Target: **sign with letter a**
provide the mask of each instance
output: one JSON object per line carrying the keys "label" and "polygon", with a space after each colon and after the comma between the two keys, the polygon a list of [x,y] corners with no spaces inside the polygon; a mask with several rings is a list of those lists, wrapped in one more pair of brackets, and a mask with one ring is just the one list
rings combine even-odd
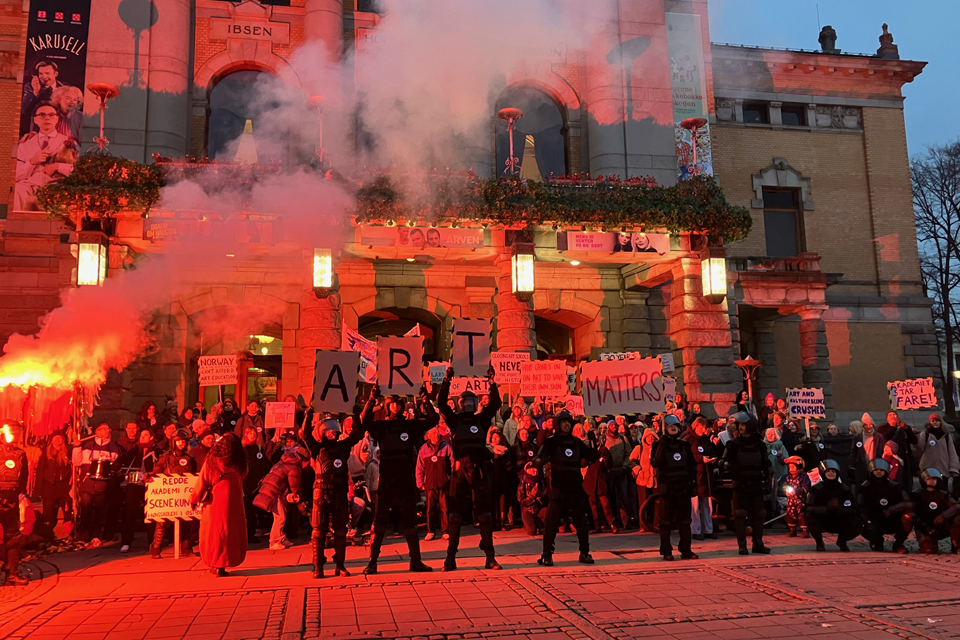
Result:
{"label": "sign with letter a", "polygon": [[315,411],[335,413],[352,413],[356,401],[360,353],[353,351],[329,351],[317,350],[316,355],[315,378],[313,405]]}
{"label": "sign with letter a", "polygon": [[453,325],[453,329],[451,366],[457,376],[486,376],[490,365],[490,320],[477,320],[456,318]]}
{"label": "sign with letter a", "polygon": [[421,385],[423,346],[422,337],[378,337],[378,375],[377,379],[382,393],[397,395],[414,395],[418,393]]}

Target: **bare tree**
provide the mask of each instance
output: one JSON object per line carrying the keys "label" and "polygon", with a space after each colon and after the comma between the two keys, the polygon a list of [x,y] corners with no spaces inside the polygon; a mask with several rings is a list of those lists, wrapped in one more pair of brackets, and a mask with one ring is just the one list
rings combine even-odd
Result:
{"label": "bare tree", "polygon": [[955,384],[951,371],[954,367],[954,344],[960,340],[960,141],[946,145],[930,147],[925,154],[914,159],[911,167],[914,207],[922,275],[928,295],[934,300],[933,311],[940,353],[946,355],[946,368],[944,372],[945,404],[948,414],[955,411],[953,392]]}

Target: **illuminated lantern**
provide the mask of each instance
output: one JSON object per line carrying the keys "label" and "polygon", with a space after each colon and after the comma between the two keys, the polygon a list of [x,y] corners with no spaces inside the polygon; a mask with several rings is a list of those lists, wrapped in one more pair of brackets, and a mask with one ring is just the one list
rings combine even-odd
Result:
{"label": "illuminated lantern", "polygon": [[707,248],[701,254],[702,284],[703,296],[712,304],[721,304],[727,295],[727,285],[725,252],[723,248]]}
{"label": "illuminated lantern", "polygon": [[526,301],[530,300],[535,289],[534,278],[534,245],[529,243],[517,243],[513,245],[514,251],[511,261],[512,271],[512,290],[519,301]]}
{"label": "illuminated lantern", "polygon": [[108,256],[108,241],[106,235],[101,231],[81,231],[78,235],[79,244],[78,253],[77,286],[92,285],[102,285],[107,276]]}
{"label": "illuminated lantern", "polygon": [[332,250],[328,248],[315,248],[313,258],[313,288],[317,297],[325,297],[330,294],[333,287],[333,265]]}

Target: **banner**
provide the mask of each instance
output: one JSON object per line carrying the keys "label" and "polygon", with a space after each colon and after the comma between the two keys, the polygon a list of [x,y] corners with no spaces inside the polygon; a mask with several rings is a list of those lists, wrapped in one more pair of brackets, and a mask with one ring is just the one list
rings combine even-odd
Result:
{"label": "banner", "polygon": [[314,410],[318,412],[343,413],[352,413],[356,402],[360,356],[356,351],[317,350],[316,354],[313,402]]}
{"label": "banner", "polygon": [[906,410],[937,407],[938,403],[932,378],[922,378],[887,383],[892,410]]}
{"label": "banner", "polygon": [[575,418],[579,416],[584,416],[584,408],[582,396],[572,395],[568,395],[565,402],[566,410]]}
{"label": "banner", "polygon": [[438,385],[442,383],[446,376],[446,372],[449,367],[449,363],[445,362],[429,362],[425,369],[424,381],[428,381],[434,385]]}
{"label": "banner", "polygon": [[557,233],[557,250],[612,252],[637,253],[653,253],[664,255],[670,251],[670,236],[666,234],[618,232],[582,232],[569,231]]}
{"label": "banner", "polygon": [[564,398],[568,395],[567,366],[565,360],[545,360],[541,361],[530,361],[521,363],[521,382],[520,395],[529,397]]}
{"label": "banner", "polygon": [[712,155],[709,123],[699,128],[696,143],[697,148],[696,167],[693,166],[693,137],[692,132],[679,126],[680,122],[691,117],[701,117],[709,120],[701,17],[695,14],[666,12],[667,43],[670,65],[678,174],[681,180],[694,175],[713,175]]}
{"label": "banner", "polygon": [[238,367],[236,355],[226,355],[222,356],[199,356],[198,361],[199,387],[208,387],[224,385],[236,385],[238,380]]}
{"label": "banner", "polygon": [[470,391],[478,396],[487,395],[489,392],[489,379],[485,377],[453,377],[451,381],[449,396],[454,397],[462,395],[466,391]]}
{"label": "banner", "polygon": [[342,325],[341,351],[357,351],[360,355],[360,380],[367,383],[375,383],[377,378],[377,347],[376,343],[363,337],[356,331]]}
{"label": "banner", "polygon": [[617,353],[610,353],[600,354],[599,359],[602,361],[643,359],[643,356],[638,352],[619,352]]}
{"label": "banner", "polygon": [[35,193],[37,188],[62,179],[71,173],[79,153],[84,94],[87,47],[91,0],[32,0],[29,4],[19,125],[13,208],[17,210],[39,211]]}
{"label": "banner", "polygon": [[486,376],[490,365],[490,321],[485,319],[473,319],[455,318],[453,324],[451,358],[451,365],[456,375],[467,376]]}
{"label": "banner", "polygon": [[266,402],[264,425],[266,429],[278,430],[282,433],[287,431],[291,431],[295,429],[295,422],[296,402]]}
{"label": "banner", "polygon": [[820,418],[825,419],[825,408],[823,392],[822,388],[786,388],[789,418]]}
{"label": "banner", "polygon": [[521,363],[530,361],[530,354],[527,352],[499,352],[490,353],[490,359],[496,373],[495,380],[498,385],[509,384],[519,384],[521,375]]}
{"label": "banner", "polygon": [[416,337],[378,337],[378,354],[377,381],[383,394],[387,395],[416,395],[419,391],[421,385],[420,381],[423,355],[423,347],[422,338]]}
{"label": "banner", "polygon": [[396,226],[392,227],[363,225],[357,229],[358,244],[365,246],[384,247],[404,247],[414,250],[428,250],[432,248],[476,248],[484,246],[484,229],[441,228]]}
{"label": "banner", "polygon": [[676,379],[671,377],[663,376],[664,400],[672,402],[676,400]]}
{"label": "banner", "polygon": [[581,392],[584,402],[585,415],[595,416],[613,414],[658,413],[664,410],[664,392],[660,361],[654,358],[649,359],[614,361],[590,361],[581,363]]}
{"label": "banner", "polygon": [[184,474],[180,475],[158,475],[147,478],[145,498],[146,502],[144,512],[145,522],[200,519],[201,509],[195,510],[191,508],[190,501],[194,488],[198,482],[199,474]]}

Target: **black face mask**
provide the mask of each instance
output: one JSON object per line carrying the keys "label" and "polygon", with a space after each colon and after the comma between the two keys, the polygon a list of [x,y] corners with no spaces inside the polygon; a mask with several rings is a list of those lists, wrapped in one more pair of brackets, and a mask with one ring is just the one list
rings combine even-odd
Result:
{"label": "black face mask", "polygon": [[944,436],[944,431],[942,425],[939,427],[933,427],[932,425],[928,425],[927,432],[934,436],[935,438],[939,439]]}

